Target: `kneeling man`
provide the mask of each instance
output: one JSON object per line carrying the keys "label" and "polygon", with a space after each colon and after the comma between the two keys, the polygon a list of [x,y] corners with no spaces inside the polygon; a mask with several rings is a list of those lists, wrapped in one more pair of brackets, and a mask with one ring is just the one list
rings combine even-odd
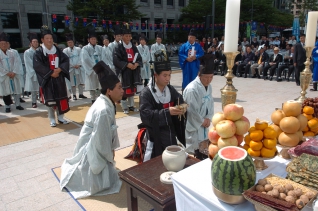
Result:
{"label": "kneeling man", "polygon": [[90,108],[86,116],[85,121],[80,133],[80,136],[74,151],[73,157],[65,160],[61,168],[61,176],[60,185],[61,189],[66,188],[70,191],[75,198],[82,198],[94,195],[107,195],[119,192],[122,184],[119,178],[115,165],[114,158],[115,154],[114,150],[119,147],[119,143],[117,131],[117,127],[115,117],[116,110],[115,103],[121,100],[124,93],[120,81],[110,68],[102,61],[99,61],[93,68],[97,75],[102,88],[101,94]]}

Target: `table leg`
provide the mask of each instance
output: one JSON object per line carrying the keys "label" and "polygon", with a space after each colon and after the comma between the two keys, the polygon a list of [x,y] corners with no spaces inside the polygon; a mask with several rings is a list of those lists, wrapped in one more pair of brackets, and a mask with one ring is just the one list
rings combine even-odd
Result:
{"label": "table leg", "polygon": [[138,211],[138,204],[137,197],[134,197],[133,194],[133,188],[129,185],[127,183],[126,187],[127,197],[127,201],[128,211]]}

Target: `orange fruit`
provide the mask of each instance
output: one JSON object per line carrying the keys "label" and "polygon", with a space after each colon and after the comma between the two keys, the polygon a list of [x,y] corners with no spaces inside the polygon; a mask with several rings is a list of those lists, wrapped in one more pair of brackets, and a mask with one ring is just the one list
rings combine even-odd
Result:
{"label": "orange fruit", "polygon": [[244,144],[243,148],[247,151],[249,149],[249,145],[245,144]]}
{"label": "orange fruit", "polygon": [[272,149],[269,149],[265,147],[263,147],[260,152],[261,152],[261,156],[264,157],[270,158],[275,156],[276,151],[276,147]]}
{"label": "orange fruit", "polygon": [[267,128],[268,127],[268,123],[266,121],[258,120],[255,122],[255,126],[256,130],[263,130]]}
{"label": "orange fruit", "polygon": [[315,135],[315,133],[311,131],[308,131],[304,133],[304,136],[307,137],[311,137]]}
{"label": "orange fruit", "polygon": [[250,134],[250,136],[251,140],[256,141],[261,141],[263,138],[263,131],[261,130],[254,130],[256,131],[252,131]]}
{"label": "orange fruit", "polygon": [[318,127],[318,119],[316,118],[312,118],[314,119],[309,120],[307,124],[309,125],[307,126],[311,129],[316,128]]}
{"label": "orange fruit", "polygon": [[246,143],[248,146],[251,140],[250,135],[246,135],[244,138],[245,145]]}
{"label": "orange fruit", "polygon": [[252,141],[254,140],[250,141],[249,147],[253,150],[256,151],[261,150],[263,146],[263,143],[260,141]]}
{"label": "orange fruit", "polygon": [[261,153],[261,151],[259,150],[253,150],[250,148],[249,147],[247,151],[250,156],[259,157]]}
{"label": "orange fruit", "polygon": [[269,139],[273,139],[277,138],[277,133],[273,128],[269,127],[268,127],[262,132],[264,133],[264,137]]}
{"label": "orange fruit", "polygon": [[253,126],[251,127],[250,128],[248,131],[250,133],[255,130],[257,129]]}
{"label": "orange fruit", "polygon": [[303,113],[303,114],[308,120],[308,121],[312,119],[314,118],[312,117],[314,116],[310,115]]}
{"label": "orange fruit", "polygon": [[308,124],[303,131],[304,132],[310,131],[309,130]]}
{"label": "orange fruit", "polygon": [[317,133],[318,131],[318,127],[316,128],[310,129],[311,132]]}
{"label": "orange fruit", "polygon": [[303,109],[303,113],[308,114],[306,115],[310,115],[314,114],[314,108],[310,106],[305,106]]}
{"label": "orange fruit", "polygon": [[263,142],[264,147],[269,148],[267,149],[272,149],[276,147],[277,143],[276,139],[264,139]]}

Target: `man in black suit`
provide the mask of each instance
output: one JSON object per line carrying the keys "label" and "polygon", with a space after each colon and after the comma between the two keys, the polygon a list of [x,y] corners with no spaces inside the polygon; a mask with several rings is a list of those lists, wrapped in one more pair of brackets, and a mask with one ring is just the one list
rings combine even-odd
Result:
{"label": "man in black suit", "polygon": [[306,60],[306,52],[304,48],[305,46],[305,36],[306,35],[302,34],[300,36],[300,42],[295,45],[294,48],[294,53],[293,58],[295,70],[295,75],[296,85],[299,86],[300,86],[300,72],[302,72],[303,71],[305,67],[304,63]]}
{"label": "man in black suit", "polygon": [[[265,62],[268,62],[269,58],[269,56],[265,51],[265,44],[259,46],[258,51],[256,51],[254,59],[255,63],[251,66],[251,71],[253,75],[252,78],[260,78],[260,73],[264,72],[263,71],[264,65],[265,67]],[[258,68],[258,71],[255,69]]]}
{"label": "man in black suit", "polygon": [[243,69],[244,67],[244,78],[247,78],[247,71],[248,73],[251,65],[252,60],[253,62],[254,57],[254,53],[252,53],[251,48],[250,46],[246,46],[246,51],[243,55],[242,57],[242,61],[238,66],[238,71],[240,78],[242,75]]}
{"label": "man in black suit", "polygon": [[286,48],[290,48],[288,54],[289,55],[286,55],[284,59],[284,63],[283,64],[279,66],[278,70],[277,81],[278,82],[282,81],[281,76],[282,71],[286,68],[288,68],[288,72],[286,78],[286,79],[289,83],[289,78],[292,73],[294,70],[293,60],[294,48],[291,44],[286,45],[289,46]]}
{"label": "man in black suit", "polygon": [[283,58],[281,54],[279,54],[279,49],[280,48],[276,47],[274,49],[274,54],[272,55],[271,56],[269,60],[269,64],[264,68],[263,75],[264,80],[268,79],[267,73],[269,69],[270,71],[270,76],[269,80],[272,81],[273,77],[274,74],[277,67],[278,67],[279,63],[283,61]]}
{"label": "man in black suit", "polygon": [[219,65],[220,67],[221,65],[221,76],[225,76],[224,75],[226,71],[225,69],[226,67],[226,57],[224,53],[224,45],[222,42],[220,45],[220,50],[216,51],[215,56],[216,56],[215,65],[217,69]]}

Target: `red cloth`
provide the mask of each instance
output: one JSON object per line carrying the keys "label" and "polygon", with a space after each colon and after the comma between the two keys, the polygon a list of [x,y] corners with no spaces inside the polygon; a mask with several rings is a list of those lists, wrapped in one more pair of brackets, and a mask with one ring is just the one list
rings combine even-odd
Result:
{"label": "red cloth", "polygon": [[203,49],[205,45],[205,43],[204,42],[200,42],[200,45]]}
{"label": "red cloth", "polygon": [[128,58],[128,62],[133,62],[134,56],[135,56],[132,48],[128,49],[126,49],[127,54]]}
{"label": "red cloth", "polygon": [[55,59],[57,56],[57,54],[48,54],[49,58],[50,69],[53,70],[55,69]]}
{"label": "red cloth", "polygon": [[166,108],[164,109],[171,107],[175,106],[174,105],[174,102],[170,102],[170,103],[163,104],[163,108]]}

